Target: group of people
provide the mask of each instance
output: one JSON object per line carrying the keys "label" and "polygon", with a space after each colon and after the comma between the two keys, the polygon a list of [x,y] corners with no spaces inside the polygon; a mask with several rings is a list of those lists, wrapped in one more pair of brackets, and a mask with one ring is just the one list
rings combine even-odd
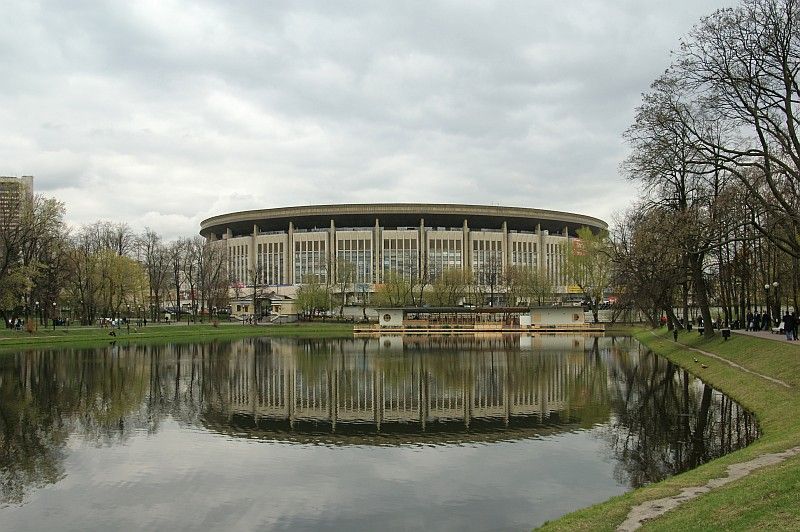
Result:
{"label": "group of people", "polygon": [[12,318],[5,321],[6,328],[10,329],[21,330],[24,324],[23,318]]}
{"label": "group of people", "polygon": [[797,329],[798,325],[797,321],[796,312],[792,312],[790,313],[787,311],[783,318],[784,333],[786,334],[786,339],[790,341],[797,341]]}
{"label": "group of people", "polygon": [[[748,310],[747,317],[747,322],[746,329],[750,331],[771,331],[773,324],[769,312],[759,313],[760,312],[753,313]],[[793,341],[797,339],[797,329],[798,325],[796,313],[787,311],[782,320],[782,328],[787,340]]]}
{"label": "group of people", "polygon": [[757,331],[764,330],[769,331],[771,327],[771,316],[767,310],[763,314],[757,311],[754,315],[753,311],[748,311],[746,318],[747,319],[746,326],[746,330],[751,331]]}

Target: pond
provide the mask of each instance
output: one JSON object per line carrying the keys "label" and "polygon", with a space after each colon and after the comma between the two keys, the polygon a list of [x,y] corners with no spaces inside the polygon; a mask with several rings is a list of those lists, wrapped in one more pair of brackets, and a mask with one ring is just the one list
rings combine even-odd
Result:
{"label": "pond", "polygon": [[190,344],[134,345],[36,350],[0,355],[0,522],[6,530],[204,529],[388,530],[525,530],[569,512],[685,470],[750,443],[759,435],[755,420],[732,400],[628,338],[577,336],[496,336],[476,337],[393,337],[345,339],[256,338]]}

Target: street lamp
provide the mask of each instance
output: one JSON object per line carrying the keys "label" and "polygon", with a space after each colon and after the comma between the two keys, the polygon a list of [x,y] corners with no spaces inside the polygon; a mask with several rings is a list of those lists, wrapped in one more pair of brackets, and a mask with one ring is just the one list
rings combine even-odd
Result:
{"label": "street lamp", "polygon": [[[774,287],[776,300],[779,315],[780,311],[780,305],[778,297],[778,288],[779,284],[777,280],[772,283],[765,283],[764,288],[766,295],[766,301],[767,313],[771,315],[774,309],[772,308],[770,298],[770,289]],[[774,322],[774,317],[772,317],[772,318]],[[772,327],[772,321],[770,325]]]}
{"label": "street lamp", "polygon": [[126,316],[127,332],[130,333],[130,305],[126,303]]}
{"label": "street lamp", "polygon": [[780,299],[778,291],[779,285],[779,281],[774,281],[772,284],[774,290],[776,313],[775,319],[779,321],[781,317],[780,314]]}
{"label": "street lamp", "polygon": [[40,324],[41,322],[41,315],[39,305],[39,300],[35,301],[35,312],[37,319],[39,319]]}
{"label": "street lamp", "polygon": [[53,314],[52,318],[53,322],[53,329],[55,332],[56,328],[56,314],[57,304],[54,300],[53,305]]}

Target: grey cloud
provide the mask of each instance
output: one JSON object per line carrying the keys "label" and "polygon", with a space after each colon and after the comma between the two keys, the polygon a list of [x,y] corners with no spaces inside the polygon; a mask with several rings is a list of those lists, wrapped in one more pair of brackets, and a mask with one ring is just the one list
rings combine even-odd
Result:
{"label": "grey cloud", "polygon": [[720,0],[661,2],[407,2],[135,2],[131,3],[24,1],[4,3],[3,18],[14,21],[0,37],[0,68],[10,73],[0,90],[0,174],[36,174],[38,190],[65,199],[72,225],[103,218],[125,219],[138,228],[148,225],[170,236],[197,231],[200,219],[229,210],[321,202],[360,201],[448,201],[510,204],[579,211],[606,219],[633,196],[617,172],[626,151],[620,136],[631,120],[640,94],[669,62],[669,51],[700,17],[725,4]]}

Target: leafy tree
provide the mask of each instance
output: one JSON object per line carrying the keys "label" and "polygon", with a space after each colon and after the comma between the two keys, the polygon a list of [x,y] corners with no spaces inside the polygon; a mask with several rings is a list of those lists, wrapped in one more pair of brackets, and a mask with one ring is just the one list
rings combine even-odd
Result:
{"label": "leafy tree", "polygon": [[317,313],[326,311],[330,309],[330,292],[328,286],[321,283],[319,277],[315,275],[308,275],[304,279],[296,294],[295,304],[300,313],[308,319]]}
{"label": "leafy tree", "polygon": [[389,307],[403,307],[412,304],[412,295],[413,287],[410,280],[405,278],[401,273],[394,271],[389,271],[384,274],[383,283],[377,286],[373,299],[374,304],[378,306]]}
{"label": "leafy tree", "polygon": [[593,232],[588,228],[584,227],[577,230],[578,239],[573,241],[567,252],[565,263],[565,269],[569,280],[580,288],[593,316],[594,323],[598,323],[598,317],[599,307],[603,300],[605,292],[611,285],[612,276],[611,245],[606,231]]}
{"label": "leafy tree", "polygon": [[430,303],[434,306],[455,306],[461,304],[466,296],[469,283],[466,273],[460,268],[446,268],[441,271],[432,284],[429,296]]}

